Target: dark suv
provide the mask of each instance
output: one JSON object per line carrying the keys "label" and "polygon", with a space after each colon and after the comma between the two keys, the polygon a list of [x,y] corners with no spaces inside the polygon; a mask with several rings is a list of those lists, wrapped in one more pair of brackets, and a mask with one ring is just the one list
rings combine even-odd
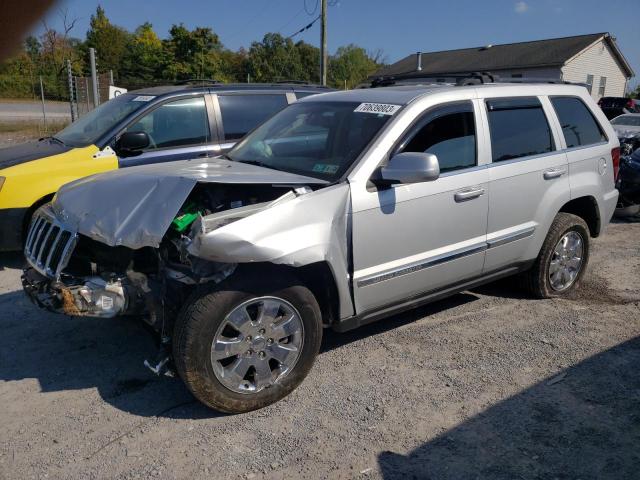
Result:
{"label": "dark suv", "polygon": [[609,120],[610,120],[620,115],[630,113],[640,113],[640,101],[636,99],[632,99],[624,97],[603,97],[598,102],[598,104]]}
{"label": "dark suv", "polygon": [[[137,112],[120,135],[107,134],[106,137],[114,138],[112,147],[118,155],[121,167],[201,157],[216,156],[229,150],[238,140],[273,114],[299,99],[310,95],[331,91],[331,89],[315,85],[290,83],[262,84],[225,84],[212,83],[205,85],[196,84],[148,88],[130,93],[140,98],[151,98],[147,107]],[[131,148],[127,145],[127,132],[136,133],[144,132],[150,141],[146,147],[138,148]],[[124,124],[120,124],[115,130],[121,130]]]}

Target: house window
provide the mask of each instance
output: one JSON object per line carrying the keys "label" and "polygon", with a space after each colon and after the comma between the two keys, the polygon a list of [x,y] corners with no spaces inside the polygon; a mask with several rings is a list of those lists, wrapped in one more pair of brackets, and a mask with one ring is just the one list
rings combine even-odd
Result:
{"label": "house window", "polygon": [[602,97],[605,96],[606,82],[607,78],[605,77],[601,77],[600,80],[598,95]]}
{"label": "house window", "polygon": [[592,93],[593,84],[594,76],[590,74],[588,74],[586,80],[587,89],[590,94]]}

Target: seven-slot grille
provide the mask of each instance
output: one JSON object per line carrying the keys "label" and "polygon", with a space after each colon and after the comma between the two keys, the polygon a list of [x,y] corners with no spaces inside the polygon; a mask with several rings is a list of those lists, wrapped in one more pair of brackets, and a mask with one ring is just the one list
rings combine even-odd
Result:
{"label": "seven-slot grille", "polygon": [[77,240],[77,234],[66,229],[54,220],[45,215],[40,213],[36,213],[33,218],[28,232],[24,250],[25,256],[31,265],[39,272],[54,279],[58,279],[62,270],[67,264],[70,256]]}

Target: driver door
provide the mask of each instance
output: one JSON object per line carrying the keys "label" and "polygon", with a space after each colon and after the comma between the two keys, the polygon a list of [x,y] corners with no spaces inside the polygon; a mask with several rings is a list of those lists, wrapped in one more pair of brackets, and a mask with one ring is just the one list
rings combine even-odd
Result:
{"label": "driver door", "polygon": [[472,101],[461,101],[429,109],[409,128],[390,156],[405,151],[418,151],[436,154],[442,174],[436,181],[374,189],[364,184],[352,184],[354,296],[357,315],[405,303],[410,300],[481,274],[485,257],[488,208],[488,172],[478,161],[478,140],[477,127],[481,122]]}
{"label": "driver door", "polygon": [[212,130],[210,126],[207,102],[204,95],[183,97],[162,103],[134,120],[125,130],[125,132],[144,132],[149,136],[150,145],[138,154],[131,156],[123,156],[119,154],[119,167],[123,167],[190,159],[212,157],[219,154],[219,150],[212,140]]}

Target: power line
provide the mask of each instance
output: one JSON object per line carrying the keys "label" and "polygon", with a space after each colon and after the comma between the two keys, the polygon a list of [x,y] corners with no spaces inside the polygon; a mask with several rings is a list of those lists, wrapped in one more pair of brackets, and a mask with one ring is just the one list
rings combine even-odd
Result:
{"label": "power line", "polygon": [[321,17],[319,14],[313,21],[299,30],[287,37],[287,39],[290,39],[303,32],[311,28]]}

